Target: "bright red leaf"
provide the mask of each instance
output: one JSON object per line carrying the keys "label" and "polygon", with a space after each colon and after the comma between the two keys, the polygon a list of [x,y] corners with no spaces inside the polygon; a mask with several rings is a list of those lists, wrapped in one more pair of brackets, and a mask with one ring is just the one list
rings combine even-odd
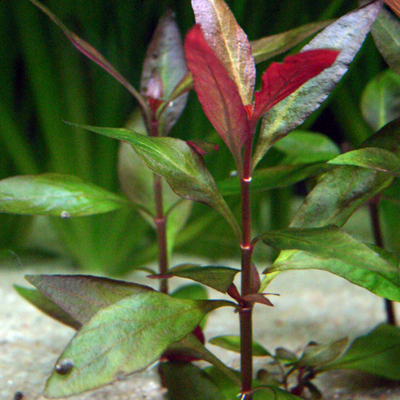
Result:
{"label": "bright red leaf", "polygon": [[237,165],[241,165],[241,150],[250,133],[249,123],[246,111],[239,94],[237,86],[229,76],[222,63],[214,53],[207,43],[198,24],[187,33],[184,45],[188,66],[193,76],[194,86],[199,100],[206,115],[230,150],[234,157]]}
{"label": "bright red leaf", "polygon": [[288,96],[309,80],[318,75],[325,69],[333,64],[339,52],[334,50],[328,50],[319,49],[302,52],[288,57],[282,63],[272,63],[262,76],[262,86],[261,90],[255,93],[254,110],[252,120],[255,123],[268,110]]}

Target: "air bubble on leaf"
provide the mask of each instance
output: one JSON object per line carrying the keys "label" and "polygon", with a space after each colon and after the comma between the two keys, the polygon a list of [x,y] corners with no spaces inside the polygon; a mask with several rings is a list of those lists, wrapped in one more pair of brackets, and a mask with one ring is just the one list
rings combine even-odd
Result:
{"label": "air bubble on leaf", "polygon": [[66,211],[62,211],[61,214],[61,218],[69,218],[72,216]]}
{"label": "air bubble on leaf", "polygon": [[63,359],[65,360],[61,360],[56,364],[55,369],[58,374],[65,375],[69,373],[72,369],[74,366],[74,364],[72,360],[68,359]]}
{"label": "air bubble on leaf", "polygon": [[238,175],[238,171],[236,170],[234,170],[230,172],[229,175],[231,177],[236,177]]}

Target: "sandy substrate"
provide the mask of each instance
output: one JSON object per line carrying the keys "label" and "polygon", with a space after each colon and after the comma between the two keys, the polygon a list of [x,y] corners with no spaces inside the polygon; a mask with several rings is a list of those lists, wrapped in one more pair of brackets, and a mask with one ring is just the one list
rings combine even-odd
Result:
{"label": "sandy substrate", "polygon": [[[280,297],[270,297],[275,307],[255,306],[255,338],[271,351],[282,346],[294,351],[302,349],[311,339],[320,343],[346,336],[352,338],[366,333],[384,320],[383,301],[361,288],[353,286],[344,280],[321,271],[305,271],[281,274],[269,287],[267,291],[279,293]],[[39,273],[38,269],[33,267],[22,270],[0,270],[0,297],[2,304],[0,310],[0,400],[13,400],[15,393],[19,391],[24,394],[23,400],[37,400],[43,398],[41,394],[46,380],[58,356],[74,334],[74,331],[54,321],[42,314],[18,296],[12,287],[13,283],[29,286],[23,279],[24,273]],[[324,388],[326,399],[369,399],[389,400],[400,399],[400,389],[396,385],[385,383],[372,378],[363,379],[358,375],[347,372],[343,374],[330,374],[321,378],[318,386]],[[101,389],[70,398],[74,400],[114,400],[143,399],[154,400],[162,398],[162,392],[159,387],[156,373],[153,369]],[[228,309],[219,309],[210,316],[205,333],[208,338],[223,334],[237,334],[238,330],[237,316]],[[238,357],[234,353],[222,351],[214,346],[209,346],[231,366],[238,367]],[[59,266],[53,265],[39,272],[43,273],[58,270]],[[262,367],[262,361],[256,360],[256,367]]]}

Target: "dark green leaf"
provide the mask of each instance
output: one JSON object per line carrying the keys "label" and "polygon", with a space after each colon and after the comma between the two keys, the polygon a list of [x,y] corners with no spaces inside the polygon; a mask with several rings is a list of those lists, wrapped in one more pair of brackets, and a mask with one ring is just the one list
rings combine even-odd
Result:
{"label": "dark green leaf", "polygon": [[310,50],[320,48],[329,48],[339,50],[340,54],[333,65],[314,78],[309,81],[294,93],[279,103],[265,114],[259,138],[255,150],[252,163],[254,168],[271,146],[303,122],[326,99],[337,83],[347,70],[351,62],[360,48],[382,6],[381,2],[373,2],[366,6],[345,15],[326,28],[313,39],[303,50]]}
{"label": "dark green leaf", "polygon": [[[234,304],[226,301],[198,301],[177,299],[155,291],[149,291],[127,297],[120,301],[97,312],[81,329],[75,336],[58,360],[55,369],[47,382],[44,394],[49,397],[61,397],[75,394],[98,387],[145,368],[157,360],[170,345],[182,339],[195,329],[205,315],[216,308]],[[73,366],[66,375],[57,372],[58,368],[68,360]]]}
{"label": "dark green leaf", "polygon": [[400,20],[389,11],[383,8],[380,13],[371,31],[376,44],[383,57],[388,64],[396,73],[400,74],[400,60],[399,56],[400,52]]}
{"label": "dark green leaf", "polygon": [[108,128],[85,126],[79,126],[90,131],[130,143],[139,156],[149,169],[165,178],[173,190],[181,197],[206,204],[218,211],[228,221],[238,238],[241,238],[240,229],[236,220],[216,186],[215,182],[200,156],[185,142],[179,139],[160,137],[147,137],[127,129],[117,128]]}
{"label": "dark green leaf", "polygon": [[90,215],[103,213],[115,210],[128,204],[126,199],[90,183],[84,181],[76,177],[68,175],[52,174],[43,174],[41,175],[31,175],[17,176],[0,181],[0,212],[30,215],[43,215],[56,216],[64,218]]}
{"label": "dark green leaf", "polygon": [[400,177],[400,158],[395,154],[386,150],[375,148],[362,148],[362,149],[351,151],[343,154],[329,161],[328,164],[346,165],[350,165],[386,172],[396,177]]}
{"label": "dark green leaf", "polygon": [[270,385],[260,386],[253,389],[254,396],[254,400],[300,400],[300,398],[284,390],[283,390],[276,386]]}
{"label": "dark green leaf", "polygon": [[18,293],[20,295],[29,302],[36,307],[54,319],[76,330],[80,329],[82,324],[73,318],[61,308],[52,301],[37,290],[33,289],[26,288],[18,285],[14,285],[14,287]]}
{"label": "dark green leaf", "polygon": [[161,374],[168,390],[167,399],[172,400],[230,400],[229,398],[223,395],[219,388],[202,369],[190,363],[175,363],[167,362],[160,365]]}
{"label": "dark green leaf", "polygon": [[298,363],[299,367],[300,366],[312,367],[314,369],[319,369],[332,362],[339,358],[342,355],[348,344],[348,338],[343,338],[329,343],[320,345],[313,343],[308,344],[303,353]]}
{"label": "dark green leaf", "polygon": [[[209,340],[209,343],[223,348],[235,352],[240,353],[240,336],[228,335],[226,336],[221,336],[215,337]],[[265,356],[272,356],[264,347],[257,343],[253,341],[253,355],[262,357]]]}
{"label": "dark green leaf", "polygon": [[321,21],[307,24],[297,28],[281,33],[256,40],[250,42],[252,53],[255,63],[258,63],[269,59],[287,51],[331,23],[333,21]]}
{"label": "dark green leaf", "polygon": [[[220,266],[199,266],[191,264],[184,264],[170,269],[166,275],[167,276],[175,276],[190,279],[212,288],[223,293],[226,293],[229,287],[233,282],[235,276],[241,270]],[[157,275],[154,277],[164,277],[164,275]]]}
{"label": "dark green leaf", "polygon": [[234,379],[228,376],[215,367],[208,367],[203,370],[212,380],[217,386],[227,399],[230,400],[237,399],[240,394],[240,372],[234,371],[236,374],[236,378]]}
{"label": "dark green leaf", "polygon": [[369,81],[362,95],[361,102],[361,108],[363,116],[375,132],[388,123],[399,117],[400,117],[400,76],[393,71],[389,69],[374,77],[371,81]]}
{"label": "dark green leaf", "polygon": [[145,293],[154,290],[146,286],[138,285],[133,283],[86,275],[27,275],[24,277],[42,293],[65,311],[77,321],[83,324],[89,321],[91,317],[100,310],[109,306],[127,297]]}
{"label": "dark green leaf", "polygon": [[400,328],[389,325],[380,325],[371,332],[364,336],[357,338],[342,357],[330,364],[323,367],[323,371],[342,369],[352,369],[380,376],[397,381],[400,380]]}

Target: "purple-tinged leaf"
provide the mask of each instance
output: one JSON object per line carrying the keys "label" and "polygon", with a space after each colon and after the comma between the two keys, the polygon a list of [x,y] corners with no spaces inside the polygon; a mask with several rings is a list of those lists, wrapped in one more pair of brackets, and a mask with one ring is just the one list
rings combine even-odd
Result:
{"label": "purple-tinged leaf", "polygon": [[180,196],[187,199],[204,203],[218,211],[227,221],[231,226],[237,238],[240,240],[241,235],[239,225],[218,189],[213,178],[205,166],[201,156],[185,142],[179,139],[167,137],[150,137],[142,135],[130,130],[121,128],[108,128],[77,125],[90,131],[130,143],[147,167],[160,176],[164,177],[173,190]]}
{"label": "purple-tinged leaf", "polygon": [[[64,397],[90,390],[122,378],[134,372],[139,371],[147,367],[158,359],[170,345],[182,339],[194,330],[207,314],[217,308],[225,306],[234,306],[232,302],[222,301],[201,301],[177,299],[155,291],[149,291],[127,297],[114,304],[97,312],[81,329],[74,337],[57,361],[56,367],[47,382],[44,393],[46,397]],[[61,364],[69,359],[73,365],[68,374],[62,375],[57,372],[57,365]]]}
{"label": "purple-tinged leaf", "polygon": [[49,173],[40,175],[27,175],[11,177],[0,181],[0,212],[17,214],[32,215],[43,215],[54,216],[65,218],[92,215],[112,211],[129,204],[125,198],[92,184],[74,176]]}
{"label": "purple-tinged leaf", "polygon": [[326,28],[313,39],[308,45],[304,47],[303,51],[318,49],[332,49],[341,51],[332,66],[326,69],[320,74],[307,82],[295,92],[269,110],[264,116],[259,138],[253,154],[252,164],[253,170],[271,146],[305,121],[308,116],[319,107],[332,91],[337,83],[347,70],[351,62],[360,48],[365,38],[382,7],[382,1],[376,1],[345,15]]}
{"label": "purple-tinged leaf", "polygon": [[30,303],[49,316],[58,321],[76,330],[80,329],[82,324],[73,318],[66,312],[49,298],[44,295],[39,291],[35,289],[31,289],[23,287],[18,285],[13,285],[18,294]]}
{"label": "purple-tinged leaf", "polygon": [[[154,99],[168,101],[168,105],[162,106],[162,113],[158,115],[159,127],[159,135],[166,136],[181,114],[186,105],[187,99],[187,95],[181,91],[180,96],[172,101],[170,99],[171,95],[188,73],[183,46],[178,27],[176,23],[174,14],[169,10],[160,20],[149,46],[143,68],[141,80],[140,91],[143,96],[151,97]],[[150,89],[154,81],[154,76],[159,77],[161,88],[155,92]]]}
{"label": "purple-tinged leaf", "polygon": [[144,113],[150,118],[150,111],[145,100],[136,90],[105,58],[94,48],[67,28],[49,9],[36,0],[30,0],[33,4],[43,11],[63,32],[75,47],[82,53],[97,64],[112,76],[126,88],[138,101]]}
{"label": "purple-tinged leaf", "polygon": [[149,277],[154,278],[160,278],[177,276],[178,277],[190,279],[221,292],[225,294],[233,281],[236,274],[241,271],[239,270],[227,267],[217,266],[200,266],[189,264],[185,264],[169,269],[165,275],[154,275]]}
{"label": "purple-tinged leaf", "polygon": [[400,1],[398,0],[384,0],[384,1],[393,11],[397,16],[399,19],[400,17]]}
{"label": "purple-tinged leaf", "polygon": [[307,24],[290,30],[285,32],[266,37],[250,42],[253,57],[256,64],[274,57],[285,52],[319,31],[329,25],[333,21],[320,21]]}
{"label": "purple-tinged leaf", "polygon": [[149,292],[154,290],[149,287],[128,282],[115,280],[87,275],[26,275],[25,278],[43,294],[66,312],[73,318],[81,324],[87,323],[98,311],[111,305],[127,297]]}
{"label": "purple-tinged leaf", "polygon": [[229,76],[235,83],[241,98],[243,105],[249,105],[252,103],[255,81],[255,66],[247,36],[237,22],[234,16],[226,3],[222,0],[192,0],[192,7],[195,15],[196,23],[200,25],[203,33],[207,42],[216,56],[222,63]]}
{"label": "purple-tinged leaf", "polygon": [[239,95],[238,88],[234,81],[229,77],[227,72],[223,65],[206,41],[199,26],[195,26],[187,35],[185,41],[185,49],[188,66],[193,75],[194,85],[199,100],[205,113],[210,121],[230,150],[235,160],[238,169],[240,169],[242,162],[241,150],[250,133],[250,129],[246,110]]}
{"label": "purple-tinged leaf", "polygon": [[325,69],[331,66],[336,59],[339,53],[338,51],[321,49],[306,51],[292,55],[286,58],[283,63],[272,63],[262,76],[262,86],[261,90],[255,93],[253,120],[255,123],[269,109],[295,91],[306,82],[318,75]]}
{"label": "purple-tinged leaf", "polygon": [[250,294],[243,297],[243,300],[247,302],[253,303],[257,303],[262,304],[268,306],[273,306],[273,305],[270,300],[265,297],[264,294],[260,293],[256,293],[254,294]]}

